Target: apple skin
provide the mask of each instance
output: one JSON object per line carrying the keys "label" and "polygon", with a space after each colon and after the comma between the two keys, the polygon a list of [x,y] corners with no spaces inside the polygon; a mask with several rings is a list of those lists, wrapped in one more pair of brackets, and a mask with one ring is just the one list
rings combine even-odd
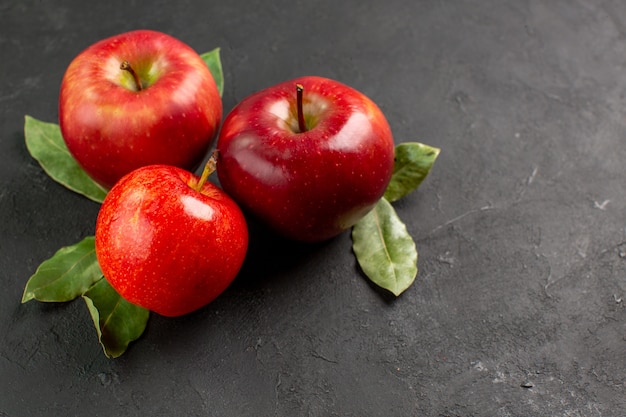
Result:
{"label": "apple skin", "polygon": [[100,209],[96,224],[96,255],[104,276],[115,290],[126,300],[162,315],[171,317],[184,315],[207,305],[226,289],[235,278],[245,258],[248,242],[248,231],[245,219],[238,205],[218,187],[207,181],[199,192],[193,188],[198,182],[198,176],[178,167],[159,165],[153,165],[140,168],[123,177],[109,192]]}
{"label": "apple skin", "polygon": [[[217,145],[219,156],[217,167],[218,176],[223,189],[241,205],[266,223],[271,228],[290,239],[307,242],[317,242],[329,239],[349,228],[369,212],[383,195],[392,175],[394,160],[394,142],[388,122],[376,104],[362,93],[337,81],[320,77],[306,76],[278,84],[246,97],[228,114],[222,125]],[[296,83],[303,87],[303,112],[309,130],[300,133],[297,118]]]}
{"label": "apple skin", "polygon": [[[222,116],[222,101],[211,73],[204,61],[191,47],[164,33],[147,30],[138,30],[117,35],[97,42],[76,56],[67,69],[61,84],[59,102],[59,123],[64,140],[70,152],[81,166],[97,183],[108,189],[124,175],[139,167],[154,164],[165,164],[177,166],[194,171],[202,161],[215,138]],[[119,69],[126,59],[142,81],[144,88],[139,92],[130,72]]]}

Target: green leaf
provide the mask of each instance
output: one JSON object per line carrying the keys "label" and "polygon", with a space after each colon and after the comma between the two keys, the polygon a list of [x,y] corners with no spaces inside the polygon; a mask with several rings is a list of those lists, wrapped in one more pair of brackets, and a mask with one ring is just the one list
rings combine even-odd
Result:
{"label": "green leaf", "polygon": [[77,244],[59,249],[51,258],[43,262],[29,279],[23,292],[22,304],[33,299],[44,302],[63,302],[72,300],[83,294],[94,283],[103,277],[95,253],[95,238],[90,235]]}
{"label": "green leaf", "polygon": [[106,356],[114,358],[118,357],[125,352],[130,342],[139,338],[145,330],[149,316],[149,310],[143,308],[130,303],[123,299],[110,285],[105,278],[96,283],[82,295],[88,308],[96,329],[100,343]]}
{"label": "green leaf", "polygon": [[209,69],[212,74],[218,89],[220,96],[222,96],[224,87],[224,79],[222,66],[220,58],[220,48],[216,48],[211,51],[204,53],[200,55],[205,62]]}
{"label": "green leaf", "polygon": [[395,160],[392,178],[385,192],[384,197],[390,202],[396,201],[418,188],[428,174],[441,150],[433,147],[416,142],[408,142],[397,145],[395,149]]}
{"label": "green leaf", "polygon": [[353,247],[357,260],[363,271],[372,282],[398,296],[412,284],[417,274],[417,263],[418,255],[415,243],[392,206],[386,199],[382,198],[370,212],[354,226],[352,231]]}
{"label": "green leaf", "polygon": [[37,160],[46,173],[53,179],[71,190],[81,194],[97,202],[103,201],[107,191],[91,179],[79,165],[70,153],[65,144],[58,125],[41,121],[26,115],[24,130],[27,149],[33,158]]}

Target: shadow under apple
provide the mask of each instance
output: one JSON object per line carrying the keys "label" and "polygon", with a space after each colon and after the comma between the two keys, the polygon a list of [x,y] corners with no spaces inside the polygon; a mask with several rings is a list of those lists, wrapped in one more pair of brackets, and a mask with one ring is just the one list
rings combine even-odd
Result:
{"label": "shadow under apple", "polygon": [[[264,285],[270,280],[274,280],[288,275],[290,280],[296,276],[298,270],[302,268],[321,250],[331,243],[333,239],[318,243],[308,243],[291,240],[276,233],[255,217],[244,211],[248,221],[249,237],[249,244],[246,258],[239,273],[231,285],[234,289],[243,287],[249,289]],[[290,274],[291,270],[295,273]]]}

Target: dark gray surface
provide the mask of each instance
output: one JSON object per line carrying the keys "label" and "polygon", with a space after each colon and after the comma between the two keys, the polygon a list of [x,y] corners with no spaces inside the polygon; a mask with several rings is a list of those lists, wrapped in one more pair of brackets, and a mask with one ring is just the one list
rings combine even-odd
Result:
{"label": "dark gray surface", "polygon": [[[388,0],[383,2],[339,1],[178,1],[142,3],[129,0],[112,2],[6,1],[0,6],[0,265],[2,284],[0,308],[0,416],[483,416],[622,416],[626,409],[626,165],[626,3],[619,1],[464,1]],[[349,233],[314,248],[276,241],[253,223],[250,257],[235,284],[210,306],[181,319],[152,318],[144,336],[120,359],[105,359],[83,301],[60,305],[20,304],[23,286],[36,267],[60,247],[74,243],[93,232],[98,206],[52,182],[26,152],[22,131],[24,114],[56,122],[58,89],[65,67],[80,50],[103,37],[140,27],[168,32],[202,52],[221,46],[226,79],[224,106],[227,112],[246,94],[299,75],[314,74],[338,79],[368,94],[386,113],[397,142],[416,140],[443,148],[434,170],[420,190],[395,206],[418,243],[420,273],[415,285],[394,302],[378,291],[360,274],[351,251]]]}

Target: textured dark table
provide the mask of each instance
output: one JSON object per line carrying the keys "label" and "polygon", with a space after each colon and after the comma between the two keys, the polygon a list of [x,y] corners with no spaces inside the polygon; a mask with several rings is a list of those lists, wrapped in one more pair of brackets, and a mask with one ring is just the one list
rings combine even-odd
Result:
{"label": "textured dark table", "polygon": [[[347,1],[177,1],[142,3],[130,0],[113,2],[5,1],[0,5],[0,227],[0,416],[621,416],[626,412],[626,3],[619,1],[388,0],[383,2]],[[24,114],[56,122],[58,89],[65,67],[81,49],[104,37],[136,28],[152,28],[174,35],[201,52],[221,46],[226,79],[224,105],[226,112],[249,93],[299,75],[314,74],[338,79],[368,94],[386,113],[397,142],[417,140],[443,149],[434,169],[420,190],[395,206],[421,251],[418,280],[395,302],[368,283],[355,264],[348,232],[322,245],[303,247],[271,238],[254,224],[249,258],[238,280],[212,305],[182,319],[151,318],[146,333],[119,360],[105,358],[82,300],[60,305],[20,302],[24,284],[39,264],[60,248],[93,233],[98,206],[52,182],[26,151],[22,130]]]}

